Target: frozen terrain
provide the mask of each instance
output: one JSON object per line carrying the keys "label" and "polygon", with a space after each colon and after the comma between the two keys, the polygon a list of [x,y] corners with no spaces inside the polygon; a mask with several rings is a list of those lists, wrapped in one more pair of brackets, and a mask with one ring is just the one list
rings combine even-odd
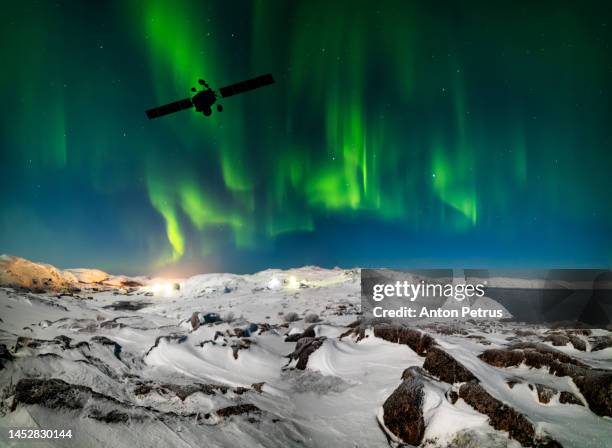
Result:
{"label": "frozen terrain", "polygon": [[511,322],[426,323],[416,330],[360,321],[360,270],[305,268],[286,271],[268,270],[252,275],[209,274],[178,280],[114,277],[97,270],[62,271],[5,257],[0,264],[0,405],[0,446],[29,446],[27,442],[8,438],[7,428],[27,427],[72,429],[72,439],[37,441],[39,447],[153,447],[226,447],[249,446],[278,447],[383,447],[413,444],[425,447],[535,446],[594,447],[612,446],[612,341],[609,329],[553,329]]}

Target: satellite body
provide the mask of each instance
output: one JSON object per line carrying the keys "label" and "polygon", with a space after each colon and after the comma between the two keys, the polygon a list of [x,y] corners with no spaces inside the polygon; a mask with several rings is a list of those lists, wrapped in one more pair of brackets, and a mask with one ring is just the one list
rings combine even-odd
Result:
{"label": "satellite body", "polygon": [[[201,112],[205,116],[210,116],[212,112],[212,108],[218,99],[218,95],[204,80],[200,79],[198,83],[204,87],[199,92],[195,87],[191,90],[196,93],[193,97],[184,99],[158,107],[147,110],[146,114],[149,119],[152,119],[194,107],[197,112]],[[258,77],[220,88],[219,93],[222,98],[225,98],[269,85],[275,82],[271,74],[267,74]],[[217,104],[217,111],[221,112],[223,109],[223,105]]]}

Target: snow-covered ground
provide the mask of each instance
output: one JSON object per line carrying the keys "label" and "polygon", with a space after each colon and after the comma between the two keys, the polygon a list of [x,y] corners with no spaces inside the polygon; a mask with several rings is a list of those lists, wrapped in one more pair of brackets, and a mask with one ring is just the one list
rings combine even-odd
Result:
{"label": "snow-covered ground", "polygon": [[[48,291],[35,293],[8,287],[0,288],[0,343],[7,348],[0,350],[0,446],[30,446],[28,441],[9,439],[7,429],[28,427],[71,429],[73,438],[35,442],[40,447],[150,447],[154,446],[201,447],[263,446],[268,447],[386,447],[400,440],[385,432],[380,409],[399,384],[405,368],[424,365],[424,358],[407,345],[384,340],[365,328],[363,339],[347,332],[360,315],[360,271],[309,267],[289,271],[269,270],[252,275],[206,274],[184,280],[138,279],[139,286],[127,279],[105,284],[99,271],[72,270],[72,275],[83,283],[68,295]],[[462,325],[462,331],[453,332],[431,326],[424,329],[439,345],[470,370],[489,393],[528,417],[538,429],[554,437],[563,447],[611,447],[612,419],[593,413],[588,406],[560,403],[557,395],[544,405],[528,384],[542,384],[572,393],[585,404],[585,399],[571,379],[522,365],[514,368],[493,367],[476,357],[485,350],[504,347],[518,340],[542,342],[548,333],[546,328],[509,323]],[[521,446],[504,431],[495,430],[487,417],[459,398],[454,404],[446,398],[451,385],[440,380],[426,383],[423,410],[426,426],[422,447]],[[580,335],[588,350],[582,351],[569,344],[554,348],[599,369],[612,369],[612,347],[590,352],[594,338],[610,337],[607,330],[593,330],[590,336]],[[303,370],[296,368],[296,359],[287,358],[304,340],[295,338],[310,327],[310,340],[318,342]],[[58,384],[41,380],[62,379]],[[511,389],[507,382],[518,379]]]}

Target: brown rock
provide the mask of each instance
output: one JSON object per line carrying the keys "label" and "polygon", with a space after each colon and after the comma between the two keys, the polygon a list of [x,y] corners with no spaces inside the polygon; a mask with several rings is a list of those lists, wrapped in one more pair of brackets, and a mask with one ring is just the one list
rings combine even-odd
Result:
{"label": "brown rock", "polygon": [[305,337],[298,340],[295,348],[294,352],[289,355],[290,360],[297,360],[296,368],[301,370],[305,370],[308,362],[309,356],[321,346],[326,338],[327,337],[319,337],[315,338],[311,337]]}
{"label": "brown rock", "polygon": [[612,371],[592,369],[585,371],[582,375],[578,375],[571,377],[586,400],[591,410],[598,415],[612,417]]}
{"label": "brown rock", "polygon": [[2,370],[7,362],[13,361],[14,357],[9,350],[5,344],[0,344],[0,370]]}
{"label": "brown rock", "polygon": [[395,435],[407,443],[415,446],[420,444],[423,438],[425,428],[425,424],[423,416],[423,402],[424,396],[423,387],[424,383],[421,375],[418,370],[420,368],[412,369],[406,369],[403,375],[405,379],[398,387],[387,399],[383,405],[383,415],[385,426]]}
{"label": "brown rock", "polygon": [[585,341],[575,335],[571,334],[569,335],[568,336],[570,341],[574,348],[581,351],[586,351],[586,345]]}
{"label": "brown rock", "polygon": [[200,321],[199,314],[198,312],[194,312],[191,317],[190,320],[191,325],[193,330],[194,330],[198,329],[200,325]]}
{"label": "brown rock", "polygon": [[487,350],[479,356],[482,360],[497,367],[503,367],[516,366],[523,362],[527,365],[535,368],[548,367],[549,373],[558,376],[570,376],[587,401],[590,409],[595,413],[601,416],[612,416],[612,371],[606,370],[594,369],[571,357],[550,347],[540,344],[516,344],[507,349]]}
{"label": "brown rock", "polygon": [[217,415],[221,417],[229,417],[235,415],[239,415],[253,413],[259,414],[261,411],[258,407],[252,404],[247,403],[245,404],[241,404],[222,408],[216,411]]}
{"label": "brown rock", "polygon": [[518,350],[498,349],[489,349],[482,353],[479,358],[489,364],[496,367],[515,367],[520,365],[525,358],[523,352]]}
{"label": "brown rock", "polygon": [[582,402],[577,396],[570,392],[566,391],[561,391],[559,399],[559,402],[563,404],[576,404],[581,406],[585,406]]}
{"label": "brown rock", "polygon": [[552,388],[542,384],[535,384],[537,392],[539,402],[545,404],[549,403],[553,396],[558,392],[557,389]]}
{"label": "brown rock", "polygon": [[312,338],[316,337],[315,329],[315,325],[312,325],[307,328],[301,333],[295,333],[287,336],[286,335],[285,342],[296,342],[300,339],[306,337],[308,337]]}
{"label": "brown rock", "polygon": [[247,339],[240,339],[232,341],[231,346],[234,359],[238,359],[239,355],[239,351],[243,350],[247,350],[253,343],[251,340]]}
{"label": "brown rock", "polygon": [[450,355],[438,346],[433,346],[429,347],[423,368],[438,378],[442,381],[452,384],[475,380],[477,381],[475,376],[470,371],[457,361]]}
{"label": "brown rock", "polygon": [[552,342],[554,346],[565,346],[568,342],[569,344],[570,340],[569,337],[563,334],[557,333],[553,334],[551,334],[544,338],[544,341],[548,341]]}
{"label": "brown rock", "polygon": [[457,390],[449,389],[446,394],[446,397],[448,401],[452,404],[455,404],[459,397]]}
{"label": "brown rock", "polygon": [[507,405],[498,400],[492,396],[479,384],[472,381],[462,385],[459,390],[459,396],[471,406],[478,411],[488,416],[491,424],[495,429],[508,432],[511,438],[515,439],[524,446],[533,447],[561,447],[559,443],[551,439],[537,439],[534,426],[526,417]]}
{"label": "brown rock", "polygon": [[611,347],[612,347],[612,337],[606,336],[600,336],[598,337],[592,338],[591,343],[591,352],[598,351]]}
{"label": "brown rock", "polygon": [[545,366],[550,367],[556,361],[582,367],[586,367],[586,365],[575,359],[561,352],[543,344],[523,343],[511,345],[508,349],[493,349],[487,350],[478,357],[492,366],[499,367],[514,367],[518,366],[523,362],[530,367],[539,368]]}
{"label": "brown rock", "polygon": [[374,326],[374,334],[375,336],[391,342],[407,345],[414,351],[421,356],[425,354],[429,347],[435,343],[434,339],[428,335],[417,330],[396,325],[382,324]]}

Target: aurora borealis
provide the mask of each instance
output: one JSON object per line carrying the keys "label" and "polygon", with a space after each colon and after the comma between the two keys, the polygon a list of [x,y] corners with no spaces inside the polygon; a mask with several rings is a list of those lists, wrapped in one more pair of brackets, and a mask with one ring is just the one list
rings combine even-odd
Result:
{"label": "aurora borealis", "polygon": [[[182,1],[156,0],[109,2],[13,2],[2,5],[3,104],[0,140],[0,251],[65,266],[93,266],[127,273],[178,269],[244,271],[311,264],[324,266],[467,267],[609,267],[612,261],[612,119],[612,64],[610,11],[605,2],[493,2],[239,1]],[[225,110],[205,119],[191,110],[148,122],[143,110],[186,97],[201,76],[215,88],[268,72],[274,73],[276,85],[221,101]]]}

